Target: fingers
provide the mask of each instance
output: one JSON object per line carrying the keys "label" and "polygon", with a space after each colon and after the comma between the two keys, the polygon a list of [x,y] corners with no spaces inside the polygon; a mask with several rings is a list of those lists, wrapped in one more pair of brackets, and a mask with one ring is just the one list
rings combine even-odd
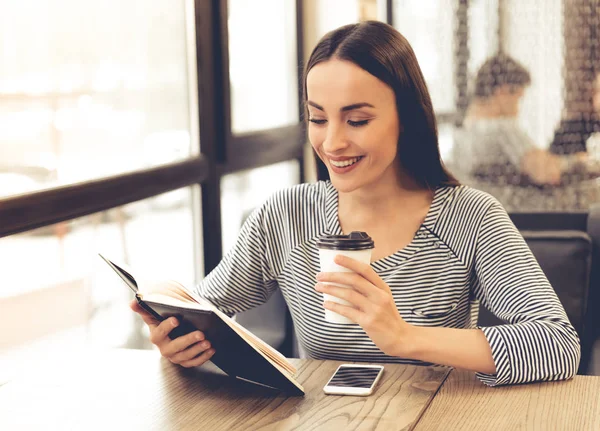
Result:
{"label": "fingers", "polygon": [[194,359],[206,351],[211,350],[211,343],[207,340],[202,340],[204,341],[194,343],[184,350],[176,352],[173,356],[168,356],[168,359],[172,362],[178,364],[182,364],[190,361]]}
{"label": "fingers", "polygon": [[318,283],[335,283],[351,287],[361,294],[367,297],[372,296],[374,290],[379,290],[363,277],[355,273],[322,273],[317,276]]}
{"label": "fingers", "polygon": [[157,325],[158,326],[151,327],[150,334],[150,341],[154,344],[161,348],[166,342],[171,341],[168,335],[177,325],[178,327],[178,322],[176,318],[172,317],[164,320]]}
{"label": "fingers", "polygon": [[215,352],[215,350],[213,349],[209,349],[203,353],[198,357],[188,361],[179,364],[182,366],[187,368],[194,367],[202,365],[206,362],[211,359]]}
{"label": "fingers", "polygon": [[169,337],[169,333],[180,324],[175,317],[171,317],[160,322],[141,307],[137,300],[134,300],[129,303],[131,309],[135,312],[139,314],[150,329],[150,341],[157,346],[162,355],[173,363],[186,367],[193,367],[202,365],[209,360],[214,355],[215,351],[205,336],[201,331],[197,331],[178,337],[173,340]]}
{"label": "fingers", "polygon": [[366,310],[368,305],[366,297],[355,290],[351,288],[340,287],[319,283],[314,287],[317,291],[331,295],[337,298],[342,299],[347,301],[354,306],[362,310]]}
{"label": "fingers", "polygon": [[[168,342],[163,344],[160,346],[161,354],[166,357],[171,359],[190,347],[195,344],[200,342],[204,342],[209,343],[205,339],[205,337],[203,333],[199,331],[194,331],[194,332],[178,337],[172,340],[168,337]],[[191,357],[187,357],[183,360],[191,359]],[[207,345],[206,348],[210,348],[210,345]]]}
{"label": "fingers", "polygon": [[373,286],[385,291],[389,291],[389,287],[375,272],[369,265],[341,255],[335,257],[335,262],[342,266],[351,270],[353,272],[341,272],[321,273],[317,274],[317,280],[321,282],[330,282],[348,285],[355,288],[366,296]]}
{"label": "fingers", "polygon": [[369,263],[360,262],[347,256],[341,255],[337,255],[334,259],[335,263],[346,268],[359,275],[375,286],[385,290],[389,289],[388,288],[387,284],[380,278],[370,265]]}
{"label": "fingers", "polygon": [[328,273],[325,275],[318,277],[318,282],[316,286],[320,285],[324,288],[329,287],[339,289],[349,290],[359,294],[364,297],[368,298],[372,298],[383,292],[379,289],[359,275],[352,273]]}
{"label": "fingers", "polygon": [[324,301],[324,308],[325,308],[341,315],[348,318],[354,322],[360,325],[361,323],[361,317],[365,314],[357,309],[350,306],[345,305],[329,301]]}

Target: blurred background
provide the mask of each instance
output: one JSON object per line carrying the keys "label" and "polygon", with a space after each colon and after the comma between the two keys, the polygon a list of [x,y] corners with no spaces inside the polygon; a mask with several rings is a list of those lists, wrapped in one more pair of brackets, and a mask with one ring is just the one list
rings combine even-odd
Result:
{"label": "blurred background", "polygon": [[437,118],[442,159],[462,181],[493,193],[510,211],[583,211],[600,198],[600,143],[597,113],[600,109],[600,3],[596,0],[111,0],[101,2],[84,0],[0,0],[0,349],[0,355],[41,354],[46,350],[82,346],[149,347],[138,319],[127,308],[131,294],[97,256],[98,251],[150,278],[174,278],[191,287],[202,279],[232,245],[246,215],[279,188],[318,179],[303,127],[300,85],[301,69],[321,35],[341,25],[371,19],[390,23],[406,37],[415,50],[431,94]]}

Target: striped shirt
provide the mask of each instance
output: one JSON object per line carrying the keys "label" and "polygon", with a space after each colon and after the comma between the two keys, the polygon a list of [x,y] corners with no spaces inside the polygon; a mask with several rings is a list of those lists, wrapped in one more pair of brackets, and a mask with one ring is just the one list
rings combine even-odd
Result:
{"label": "striped shirt", "polygon": [[[478,377],[487,385],[496,385],[570,378],[576,373],[580,357],[579,339],[554,291],[522,237],[500,204],[488,194],[465,186],[438,188],[424,221],[409,244],[395,253],[371,263],[372,268],[389,286],[400,314],[405,321],[414,325],[434,327],[475,328],[479,302],[508,324],[481,328],[490,344],[496,368],[495,375],[479,373]],[[280,289],[289,307],[301,349],[312,359],[425,364],[419,361],[387,356],[371,340],[359,325],[330,323],[325,320],[322,294],[314,290],[316,275],[320,269],[316,241],[322,234],[342,235],[338,217],[338,193],[329,181],[311,184],[302,184],[276,193],[247,219],[233,248],[198,287],[198,293],[228,314],[238,313],[266,302],[275,289]]]}

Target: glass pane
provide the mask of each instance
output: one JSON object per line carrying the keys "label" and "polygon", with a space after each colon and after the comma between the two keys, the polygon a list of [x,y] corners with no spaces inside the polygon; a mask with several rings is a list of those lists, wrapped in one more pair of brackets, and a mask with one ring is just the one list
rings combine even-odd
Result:
{"label": "glass pane", "polygon": [[[377,0],[358,0],[359,14],[359,21],[373,20],[377,20],[379,18],[380,10],[378,10],[378,4]],[[381,18],[385,20],[385,16],[383,13]],[[384,6],[382,0],[379,4]]]}
{"label": "glass pane", "polygon": [[225,253],[234,245],[239,231],[245,219],[254,209],[258,207],[275,192],[281,189],[292,186],[298,183],[300,172],[300,167],[296,159],[264,167],[238,172],[224,176],[221,181],[221,201],[223,248]]}
{"label": "glass pane", "polygon": [[295,0],[229,0],[228,6],[229,10],[229,72],[231,92],[232,133],[236,134],[295,124],[299,122],[298,103],[298,78]]}
{"label": "glass pane", "polygon": [[199,146],[190,144],[190,118],[188,82],[188,54],[185,0],[164,1],[110,0],[99,2],[82,2],[75,0],[0,0],[0,38],[3,42],[0,57],[0,197],[142,168],[186,158]]}
{"label": "glass pane", "polygon": [[99,252],[114,261],[127,264],[138,274],[151,279],[175,279],[190,287],[197,281],[195,264],[198,260],[196,246],[192,199],[197,200],[199,188],[194,186],[67,222],[0,239],[0,261],[4,262],[0,276],[0,328],[20,327],[20,331],[4,332],[0,338],[0,357],[24,354],[28,352],[43,353],[44,349],[72,348],[83,346],[148,348],[148,343],[140,319],[130,311],[127,304],[132,298],[132,293],[99,257]]}
{"label": "glass pane", "polygon": [[453,45],[454,38],[453,33],[456,1],[452,0],[394,0],[393,7],[393,24],[406,38],[414,50],[428,86],[431,96],[435,112],[453,112],[455,108],[454,100],[455,90],[454,78]]}
{"label": "glass pane", "polygon": [[309,16],[311,18],[305,20],[305,30],[304,34],[305,38],[305,61],[307,61],[318,40],[328,32],[346,24],[355,23],[360,20],[362,11],[359,4],[358,0],[322,0],[311,2],[311,7],[305,7],[305,17]]}
{"label": "glass pane", "polygon": [[597,58],[597,48],[600,44],[597,19],[599,8],[584,1],[532,0],[525,2],[517,0],[469,1],[469,50],[462,50],[462,55],[468,55],[470,98],[462,126],[455,131],[454,139],[447,140],[450,150],[442,153],[454,173],[464,182],[495,196],[509,212],[562,211],[583,210],[600,201],[600,130],[600,63]]}
{"label": "glass pane", "polygon": [[474,78],[478,69],[488,58],[496,53],[499,45],[498,38],[498,0],[476,0],[469,2],[468,8],[468,50],[469,54],[468,65],[469,76]]}

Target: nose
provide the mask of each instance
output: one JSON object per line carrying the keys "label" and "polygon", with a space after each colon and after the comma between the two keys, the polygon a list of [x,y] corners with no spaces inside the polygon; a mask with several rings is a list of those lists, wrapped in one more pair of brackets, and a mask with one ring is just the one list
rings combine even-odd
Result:
{"label": "nose", "polygon": [[323,143],[323,148],[326,153],[334,154],[342,151],[347,148],[349,144],[346,138],[343,128],[337,125],[330,123],[329,127],[328,127],[325,141]]}

